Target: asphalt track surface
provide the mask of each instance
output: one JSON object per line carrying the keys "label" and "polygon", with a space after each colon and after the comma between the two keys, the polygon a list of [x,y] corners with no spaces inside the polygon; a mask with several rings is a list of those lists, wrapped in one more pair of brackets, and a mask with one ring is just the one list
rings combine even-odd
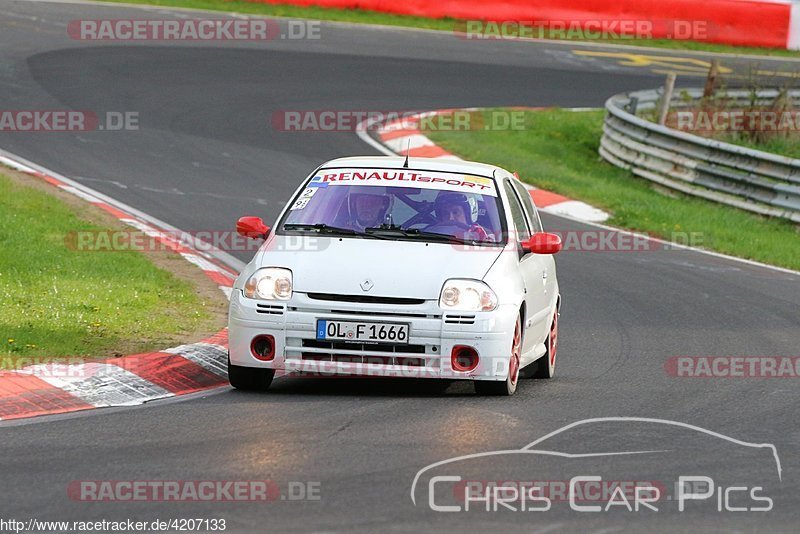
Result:
{"label": "asphalt track surface", "polygon": [[[0,429],[0,518],[61,520],[225,518],[229,531],[484,531],[490,529],[543,532],[668,530],[673,531],[793,531],[800,520],[800,440],[797,379],[693,379],[669,377],[663,366],[670,356],[796,356],[800,342],[800,276],[680,249],[631,253],[563,253],[556,259],[563,298],[558,374],[554,381],[525,381],[512,399],[476,398],[470,385],[401,380],[279,379],[268,394],[246,394],[226,388],[178,400],[10,425]],[[45,133],[0,133],[0,147],[52,169],[185,230],[224,230],[243,213],[273,218],[299,182],[316,164],[337,156],[376,153],[351,133],[285,133],[270,128],[271,113],[288,109],[421,109],[468,106],[522,105],[597,106],[615,92],[658,86],[662,78],[657,69],[619,65],[619,60],[578,55],[573,50],[609,50],[548,43],[466,42],[446,34],[322,24],[322,40],[261,43],[89,43],[70,40],[65,29],[70,19],[173,17],[175,11],[1,0],[0,5],[0,109],[79,109],[139,112],[140,130],[127,132]],[[783,470],[779,482],[772,457],[742,458],[749,450],[699,432],[643,423],[600,423],[560,437],[556,446],[576,452],[662,450],[657,456],[617,463],[601,457],[576,469],[550,457],[526,465],[524,475],[557,481],[601,471],[607,481],[632,476],[671,484],[681,475],[713,474],[721,485],[763,486],[775,504],[770,512],[718,512],[715,497],[678,514],[674,502],[664,501],[659,512],[579,513],[561,501],[546,512],[432,512],[424,499],[410,500],[411,483],[419,470],[436,461],[485,451],[517,449],[568,424],[588,418],[623,416],[657,418],[695,425],[746,442],[775,444]],[[262,503],[80,502],[67,496],[69,482],[84,480],[264,480],[275,480],[285,493],[290,480],[319,483],[321,499]],[[499,463],[450,472],[473,480],[507,476]],[[548,229],[592,230],[580,223],[545,215]],[[796,73],[799,63],[759,60],[759,68]],[[752,62],[727,58],[723,62],[744,73]],[[680,83],[691,85],[700,79],[685,75]],[[681,54],[649,51],[648,56]]]}

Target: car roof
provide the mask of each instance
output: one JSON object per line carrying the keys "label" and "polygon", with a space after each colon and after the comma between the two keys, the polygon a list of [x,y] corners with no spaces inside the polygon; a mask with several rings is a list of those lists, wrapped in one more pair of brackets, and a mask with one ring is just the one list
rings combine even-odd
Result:
{"label": "car roof", "polygon": [[[444,158],[433,158],[409,157],[408,169],[412,171],[416,170],[420,171],[424,170],[431,171],[454,172],[494,178],[496,170],[501,168],[492,165],[456,159]],[[345,167],[402,169],[406,158],[398,156],[359,156],[338,158],[327,162],[320,166],[320,169]]]}

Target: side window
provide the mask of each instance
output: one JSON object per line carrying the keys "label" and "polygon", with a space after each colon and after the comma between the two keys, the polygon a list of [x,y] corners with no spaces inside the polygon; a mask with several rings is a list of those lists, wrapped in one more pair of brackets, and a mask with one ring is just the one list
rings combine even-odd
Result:
{"label": "side window", "polygon": [[520,241],[526,240],[530,238],[530,231],[524,211],[517,195],[512,185],[509,181],[505,181],[504,185],[505,187],[513,220],[517,233],[517,240]]}
{"label": "side window", "polygon": [[523,205],[527,211],[530,227],[534,233],[543,232],[542,224],[537,210],[532,201],[530,193],[521,183],[515,181],[514,186],[522,200]]}

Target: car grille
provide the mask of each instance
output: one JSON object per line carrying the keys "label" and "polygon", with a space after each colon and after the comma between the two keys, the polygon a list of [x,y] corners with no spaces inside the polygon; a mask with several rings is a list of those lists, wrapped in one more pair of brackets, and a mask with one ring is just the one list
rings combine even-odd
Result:
{"label": "car grille", "polygon": [[425,299],[388,297],[375,296],[357,295],[332,294],[324,293],[307,293],[308,297],[315,300],[359,303],[383,304],[402,305],[420,305],[425,303]]}
{"label": "car grille", "polygon": [[278,315],[284,315],[284,306],[282,305],[262,304],[260,303],[256,305],[256,309],[257,313],[261,314]]}
{"label": "car grille", "polygon": [[327,361],[343,363],[353,363],[408,366],[411,367],[425,367],[425,360],[421,358],[380,356],[362,356],[339,354],[304,354],[301,359],[309,361]]}
{"label": "car grille", "polygon": [[[439,355],[426,355],[426,346],[415,344],[395,344],[383,343],[377,344],[337,341],[328,341],[311,339],[293,340],[300,341],[301,348],[293,348],[287,347],[287,353],[294,353],[299,352],[299,359],[309,361],[325,361],[349,363],[375,364],[414,367],[426,367],[426,361],[438,362]],[[297,356],[287,354],[287,358],[296,360]],[[431,347],[432,352],[436,353],[439,347]]]}
{"label": "car grille", "polygon": [[378,344],[341,341],[331,341],[308,339],[302,339],[302,347],[308,347],[330,349],[334,351],[338,349],[349,350],[354,350],[372,352],[393,352],[414,353],[425,354],[425,345],[393,344],[382,343]]}
{"label": "car grille", "polygon": [[475,320],[475,315],[445,315],[444,320],[445,324],[455,324],[470,325],[474,324]]}
{"label": "car grille", "polygon": [[364,317],[366,314],[374,316],[379,316],[387,318],[423,318],[438,319],[442,316],[435,314],[400,312],[393,310],[384,313],[378,310],[370,312],[366,312],[362,310],[319,309],[314,309],[298,307],[290,307],[289,311],[297,311],[318,314],[326,314],[347,315]]}

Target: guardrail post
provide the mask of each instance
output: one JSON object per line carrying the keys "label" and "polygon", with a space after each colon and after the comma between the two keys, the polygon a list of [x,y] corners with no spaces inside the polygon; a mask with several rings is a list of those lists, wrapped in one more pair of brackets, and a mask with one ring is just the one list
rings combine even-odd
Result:
{"label": "guardrail post", "polygon": [[703,93],[703,100],[710,98],[713,94],[716,81],[718,74],[720,64],[718,59],[714,59],[711,64],[707,77]]}
{"label": "guardrail post", "polygon": [[631,97],[630,100],[629,104],[626,106],[626,110],[633,115],[636,115],[637,112],[639,99],[636,97]]}
{"label": "guardrail post", "polygon": [[658,124],[662,125],[666,124],[666,120],[673,94],[676,77],[676,73],[669,73],[666,79],[660,107]]}

